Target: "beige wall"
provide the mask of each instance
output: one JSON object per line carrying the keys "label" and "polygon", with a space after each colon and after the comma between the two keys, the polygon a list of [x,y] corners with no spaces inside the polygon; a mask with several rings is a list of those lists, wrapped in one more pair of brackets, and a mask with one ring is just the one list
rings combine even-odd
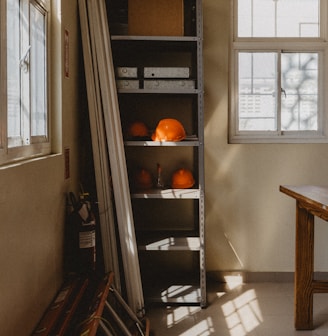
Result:
{"label": "beige wall", "polygon": [[[276,144],[236,145],[227,145],[228,91],[229,0],[204,0],[204,59],[205,81],[205,161],[206,183],[206,241],[207,267],[208,271],[229,270],[242,270],[262,272],[293,272],[294,258],[294,228],[295,202],[279,192],[279,184],[328,184],[328,164],[327,145],[280,145]],[[0,258],[0,334],[8,336],[28,335],[60,285],[62,278],[62,243],[65,208],[65,192],[76,189],[78,184],[78,150],[79,138],[77,129],[78,113],[78,84],[80,76],[77,60],[82,60],[82,55],[77,47],[78,21],[77,0],[62,1],[56,21],[57,37],[53,55],[57,69],[56,89],[53,94],[55,111],[60,114],[53,131],[57,133],[56,152],[68,147],[71,153],[71,179],[64,180],[64,160],[62,154],[49,158],[35,161],[7,169],[0,169],[0,211],[1,215],[0,236],[1,253]],[[318,220],[316,236],[316,255],[315,266],[317,271],[328,271],[328,261],[325,250],[328,225]],[[70,34],[70,79],[63,78],[62,63],[63,33],[66,27]]]}
{"label": "beige wall", "polygon": [[[279,192],[279,184],[328,184],[328,145],[320,144],[255,144],[231,145],[227,144],[228,130],[228,64],[230,13],[230,1],[222,0],[204,0],[204,60],[205,82],[205,161],[206,183],[206,241],[207,269],[211,271],[224,270],[240,270],[260,272],[292,272],[294,267],[295,211],[295,201]],[[316,241],[315,271],[328,271],[328,265],[326,237],[328,237],[328,225],[318,220],[315,237]]]}
{"label": "beige wall", "polygon": [[[52,56],[56,72],[52,74],[55,85],[52,92],[54,113],[58,115],[53,126],[53,131],[56,135],[54,151],[59,154],[55,156],[18,165],[8,168],[0,168],[0,212],[1,216],[0,229],[0,244],[1,248],[0,259],[0,335],[13,336],[20,336],[29,335],[62,282],[62,260],[63,230],[65,214],[65,193],[71,190],[76,191],[78,183],[78,156],[77,149],[78,145],[77,120],[78,82],[79,73],[77,68],[79,56],[77,46],[78,20],[77,1],[62,1],[61,10],[59,2],[58,12],[53,23],[54,32],[56,36]],[[70,35],[70,79],[62,78],[62,52],[63,44],[62,40],[64,27],[68,28]],[[71,178],[64,180],[64,161],[61,148],[70,147],[71,157]]]}

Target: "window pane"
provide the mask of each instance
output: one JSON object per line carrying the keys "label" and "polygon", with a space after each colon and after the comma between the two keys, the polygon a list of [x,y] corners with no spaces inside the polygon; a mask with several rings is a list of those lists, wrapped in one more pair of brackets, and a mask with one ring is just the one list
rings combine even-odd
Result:
{"label": "window pane", "polygon": [[31,34],[30,38],[31,44],[30,62],[31,80],[31,136],[47,136],[47,113],[46,94],[47,90],[46,83],[46,28],[45,15],[39,9],[32,5],[30,5],[30,20]]}
{"label": "window pane", "polygon": [[276,95],[277,71],[276,67],[277,61],[277,53],[251,53],[243,52],[239,54],[239,100],[238,104],[239,122],[239,130],[244,131],[273,131],[277,129],[276,106]]}
{"label": "window pane", "polygon": [[238,0],[238,37],[320,37],[319,23],[320,13],[320,0]]}
{"label": "window pane", "polygon": [[293,131],[302,130],[318,130],[318,53],[287,53],[281,55],[282,77],[282,87],[285,93],[282,97],[282,130],[289,130]]}
{"label": "window pane", "polygon": [[20,137],[21,133],[20,100],[21,87],[20,82],[20,68],[19,64],[20,54],[20,43],[19,39],[20,35],[19,14],[19,0],[14,1],[7,1],[7,73],[8,109],[8,137]]}

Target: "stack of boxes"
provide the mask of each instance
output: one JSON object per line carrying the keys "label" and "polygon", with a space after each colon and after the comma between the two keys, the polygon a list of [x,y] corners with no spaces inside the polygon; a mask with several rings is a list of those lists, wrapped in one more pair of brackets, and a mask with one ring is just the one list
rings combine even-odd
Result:
{"label": "stack of boxes", "polygon": [[144,67],[144,79],[143,83],[144,85],[144,89],[194,89],[195,85],[194,80],[187,80],[190,76],[190,69],[187,67]]}
{"label": "stack of boxes", "polygon": [[[184,36],[184,0],[129,0],[128,6],[128,34],[134,36],[174,36],[179,37]],[[116,67],[117,89],[145,89],[150,90],[191,89],[195,89],[195,81],[190,79],[190,69],[187,67],[145,67],[138,71],[138,67]]]}
{"label": "stack of boxes", "polygon": [[116,70],[116,83],[117,89],[139,89],[138,71],[137,67],[117,67]]}
{"label": "stack of boxes", "polygon": [[184,89],[195,89],[195,81],[190,78],[190,69],[187,67],[143,67],[143,77],[140,81],[138,77],[138,67],[116,67],[116,81],[117,89],[139,89],[154,90],[158,89],[161,90]]}

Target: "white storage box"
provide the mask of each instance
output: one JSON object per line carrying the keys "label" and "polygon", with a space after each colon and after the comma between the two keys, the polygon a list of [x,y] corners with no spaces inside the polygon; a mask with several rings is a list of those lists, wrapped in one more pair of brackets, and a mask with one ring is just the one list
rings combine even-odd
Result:
{"label": "white storage box", "polygon": [[139,89],[139,80],[130,80],[122,79],[120,80],[116,80],[116,83],[117,89]]}
{"label": "white storage box", "polygon": [[190,74],[190,69],[187,67],[145,67],[144,70],[144,77],[147,78],[189,78]]}
{"label": "white storage box", "polygon": [[195,89],[195,81],[193,80],[144,80],[144,89]]}
{"label": "white storage box", "polygon": [[119,78],[137,78],[137,67],[117,67],[116,70],[116,76]]}

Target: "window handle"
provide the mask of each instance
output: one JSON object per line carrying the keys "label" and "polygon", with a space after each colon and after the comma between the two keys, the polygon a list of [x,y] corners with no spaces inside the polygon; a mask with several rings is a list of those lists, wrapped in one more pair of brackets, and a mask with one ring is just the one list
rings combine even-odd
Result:
{"label": "window handle", "polygon": [[281,93],[283,93],[285,97],[286,99],[287,97],[286,90],[282,88],[281,89]]}
{"label": "window handle", "polygon": [[26,73],[28,72],[29,60],[29,54],[31,47],[31,45],[29,45],[26,51],[23,55],[19,61],[20,68]]}

